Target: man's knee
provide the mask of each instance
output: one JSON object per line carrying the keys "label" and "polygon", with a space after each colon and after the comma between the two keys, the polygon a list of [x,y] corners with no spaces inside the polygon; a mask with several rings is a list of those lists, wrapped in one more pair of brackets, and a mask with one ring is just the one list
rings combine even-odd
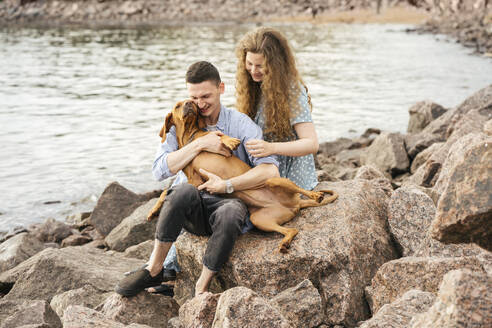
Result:
{"label": "man's knee", "polygon": [[242,202],[238,200],[230,200],[225,204],[220,207],[216,210],[216,216],[215,220],[214,225],[222,227],[220,229],[230,232],[240,231],[245,221],[247,214],[247,209],[246,205]]}
{"label": "man's knee", "polygon": [[192,185],[187,183],[183,183],[176,186],[172,188],[170,194],[169,192],[167,197],[168,203],[172,203],[172,205],[183,205],[188,206],[193,203],[200,200],[200,197],[198,189]]}

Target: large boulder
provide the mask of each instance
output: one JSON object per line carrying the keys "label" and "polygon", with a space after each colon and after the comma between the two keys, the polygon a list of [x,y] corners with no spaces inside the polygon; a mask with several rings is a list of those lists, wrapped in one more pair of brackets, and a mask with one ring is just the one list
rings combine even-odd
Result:
{"label": "large boulder", "polygon": [[483,250],[477,246],[472,244],[454,245],[447,245],[433,239],[429,233],[429,228],[436,212],[436,208],[432,199],[418,187],[413,185],[405,185],[394,192],[391,197],[388,208],[388,220],[390,231],[399,249],[400,253],[404,256],[431,257],[455,257],[479,255]]}
{"label": "large boulder", "polygon": [[136,245],[154,238],[157,220],[153,220],[149,223],[146,218],[148,214],[154,206],[158,199],[154,199],[150,200],[136,209],[134,211],[131,215],[126,218],[107,235],[105,239],[106,244],[112,249],[120,252],[125,251],[128,247]]}
{"label": "large boulder", "polygon": [[269,302],[250,289],[243,287],[235,287],[224,292],[220,297],[218,302],[215,316],[212,327],[217,328],[229,327],[230,328],[241,328],[245,327],[252,328],[290,328],[292,327],[276,308],[269,304]]}
{"label": "large boulder", "polygon": [[178,311],[179,307],[175,300],[171,297],[143,292],[133,297],[123,297],[115,293],[108,297],[104,303],[98,308],[105,317],[125,324],[135,323],[146,324],[158,328],[166,328],[169,319],[178,315]]}
{"label": "large boulder", "polygon": [[[212,291],[219,292],[235,286],[246,286],[266,298],[274,297],[285,290],[309,279],[320,293],[325,314],[324,322],[333,325],[339,323],[352,327],[356,322],[368,318],[369,312],[364,299],[364,288],[381,265],[397,256],[387,231],[387,222],[386,218],[388,197],[378,185],[369,180],[353,180],[333,183],[322,182],[316,189],[332,189],[338,193],[339,197],[334,203],[320,207],[304,209],[287,225],[298,228],[299,234],[295,237],[287,254],[281,254],[276,250],[282,238],[280,234],[255,231],[239,237],[228,261],[212,282]],[[194,285],[202,268],[202,259],[207,243],[207,238],[184,233],[177,239],[177,252],[184,279],[178,279],[175,289],[176,297],[180,303],[192,297]]]}
{"label": "large boulder", "polygon": [[370,319],[362,323],[358,328],[407,328],[409,323],[412,319],[412,318],[418,314],[426,312],[432,305],[435,299],[434,294],[414,289],[407,292],[390,304],[385,305]]}
{"label": "large boulder", "polygon": [[102,293],[92,285],[88,284],[80,288],[71,290],[54,296],[51,300],[50,304],[53,309],[58,315],[60,317],[62,317],[65,310],[69,305],[79,305],[93,309],[103,302],[105,299],[111,295],[111,292]]}
{"label": "large boulder", "polygon": [[407,133],[416,133],[422,131],[429,123],[437,118],[446,112],[447,110],[440,105],[429,101],[421,101],[412,106],[409,110],[409,117],[410,115],[407,131]]}
{"label": "large boulder", "polygon": [[29,233],[20,233],[0,244],[0,272],[2,272],[12,268],[45,248],[43,243]]}
{"label": "large boulder", "polygon": [[382,132],[364,152],[361,156],[361,160],[362,164],[368,164],[376,166],[381,172],[386,172],[393,176],[394,176],[400,173],[408,171],[409,165],[409,160],[405,148],[403,136],[397,133]]}
{"label": "large boulder", "polygon": [[209,292],[201,294],[188,301],[179,308],[179,324],[184,327],[189,328],[211,328],[214,320],[217,304],[221,294],[213,294]]}
{"label": "large boulder", "polygon": [[270,300],[270,303],[277,308],[278,308],[284,317],[289,320],[293,327],[303,327],[307,328],[316,327],[322,323],[323,319],[323,314],[322,301],[318,291],[308,279],[306,279],[296,286],[288,289],[282,292]]}
{"label": "large boulder", "polygon": [[35,328],[37,327],[42,328],[61,328],[62,326],[60,319],[57,315],[51,308],[48,302],[41,300],[32,300],[20,299],[10,300],[2,299],[0,302],[0,328],[14,328],[24,326]]}
{"label": "large boulder", "polygon": [[143,265],[145,261],[125,257],[119,253],[110,255],[99,249],[83,247],[69,247],[60,249],[47,248],[14,268],[0,274],[0,283],[15,283],[4,299],[13,299],[20,298],[50,300],[54,296],[69,290],[80,288],[89,284],[101,293],[112,291],[116,283],[123,277],[123,273]]}
{"label": "large boulder", "polygon": [[469,148],[465,153],[461,161],[457,161],[451,170],[447,185],[438,203],[436,215],[431,228],[433,237],[443,242],[448,243],[473,242],[492,252],[492,146],[492,138],[489,138]]}
{"label": "large boulder", "polygon": [[100,197],[90,217],[90,223],[104,236],[108,235],[114,227],[116,227],[123,219],[127,217],[137,208],[145,202],[153,198],[158,197],[155,192],[139,195],[129,190],[122,186],[117,182],[113,182],[107,186]]}
{"label": "large boulder", "polygon": [[106,317],[101,313],[95,310],[85,307],[78,305],[71,305],[64,311],[63,322],[63,327],[70,328],[85,328],[89,327],[106,328],[151,328],[150,326],[138,324],[132,323],[134,324],[127,325],[110,319]]}
{"label": "large boulder", "polygon": [[411,257],[405,257],[385,263],[377,272],[372,280],[371,285],[366,288],[366,292],[367,300],[373,313],[377,313],[383,305],[391,303],[408,291],[412,289],[418,289],[428,292],[436,293],[444,275],[451,270],[466,268],[476,271],[485,272],[483,261],[478,257],[471,257],[437,258]]}
{"label": "large boulder", "polygon": [[469,270],[453,270],[445,275],[439,289],[436,301],[428,311],[413,318],[408,327],[415,328],[437,328],[460,327],[492,327],[492,280],[491,276],[480,272],[473,272]]}

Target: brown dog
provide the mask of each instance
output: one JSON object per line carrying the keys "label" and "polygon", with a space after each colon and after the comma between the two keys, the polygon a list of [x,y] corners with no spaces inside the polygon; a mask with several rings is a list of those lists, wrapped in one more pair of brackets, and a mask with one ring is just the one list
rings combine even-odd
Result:
{"label": "brown dog", "polygon": [[[269,178],[262,187],[255,189],[236,191],[229,195],[224,196],[241,199],[247,206],[250,213],[250,221],[259,229],[265,231],[276,231],[284,235],[279,247],[279,252],[286,252],[298,230],[294,228],[281,227],[281,225],[291,220],[302,208],[320,206],[336,201],[338,195],[331,190],[311,191],[303,190],[287,178]],[[242,174],[251,169],[248,165],[235,156],[227,157],[215,153],[201,152],[183,170],[188,179],[189,183],[197,187],[205,182],[207,178],[200,174],[199,170],[203,169],[225,179],[229,179]],[[205,125],[203,118],[199,115],[198,108],[194,102],[188,100],[177,103],[171,113],[168,114],[160,133],[163,143],[169,130],[174,124],[179,148],[210,132],[202,130]],[[224,145],[233,151],[240,144],[240,140],[224,135],[220,137]],[[148,215],[148,221],[158,214],[168,191],[164,190],[157,203]],[[310,199],[301,199],[300,194],[306,195]],[[332,194],[323,200],[323,193]]]}

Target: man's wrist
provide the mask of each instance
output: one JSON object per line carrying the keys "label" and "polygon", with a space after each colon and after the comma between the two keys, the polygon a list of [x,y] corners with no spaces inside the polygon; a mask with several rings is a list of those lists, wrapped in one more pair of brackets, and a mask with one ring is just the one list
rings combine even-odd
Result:
{"label": "man's wrist", "polygon": [[232,194],[230,193],[234,192],[234,188],[232,184],[231,180],[226,180],[225,183],[225,192],[228,194]]}

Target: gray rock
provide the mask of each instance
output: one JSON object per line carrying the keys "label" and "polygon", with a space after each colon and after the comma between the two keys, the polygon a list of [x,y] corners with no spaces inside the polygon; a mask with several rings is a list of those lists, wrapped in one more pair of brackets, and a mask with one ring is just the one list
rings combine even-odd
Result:
{"label": "gray rock", "polygon": [[381,172],[387,172],[393,176],[408,171],[409,165],[409,160],[405,149],[404,140],[401,134],[397,133],[392,133],[384,132],[379,135],[369,147],[365,149],[364,153],[361,156],[361,164],[368,164],[376,166]]}
{"label": "gray rock", "polygon": [[30,300],[20,299],[10,300],[2,299],[0,302],[0,328],[16,328],[22,326],[30,325],[30,327],[57,328],[61,328],[62,326],[60,319],[57,315],[51,308],[48,302],[41,300]]}
{"label": "gray rock", "polygon": [[407,328],[409,323],[412,319],[416,315],[427,311],[432,305],[435,299],[434,294],[427,292],[423,292],[419,290],[410,290],[390,304],[386,304],[370,319],[361,324],[358,328]]}
{"label": "gray rock", "polygon": [[130,247],[154,238],[157,220],[153,220],[149,223],[146,218],[148,214],[158,200],[159,199],[155,198],[137,208],[131,215],[126,218],[107,235],[105,239],[106,244],[112,249],[121,252]]}
{"label": "gray rock", "polygon": [[436,142],[429,147],[419,153],[413,160],[410,169],[410,171],[412,174],[416,172],[418,168],[422,165],[429,159],[431,155],[437,151],[444,143],[442,142]]}
{"label": "gray rock", "polygon": [[[239,237],[228,261],[212,282],[211,292],[221,292],[234,286],[244,286],[269,299],[307,279],[311,281],[318,289],[322,299],[325,316],[324,322],[332,325],[343,323],[347,326],[353,326],[358,321],[367,319],[369,314],[364,297],[364,288],[381,265],[397,256],[387,231],[387,196],[373,180],[354,180],[334,183],[322,183],[315,189],[333,189],[341,196],[333,203],[322,207],[304,209],[288,225],[299,229],[299,234],[295,237],[287,254],[280,254],[276,250],[282,237],[278,234],[254,231]],[[183,278],[178,280],[175,289],[175,297],[180,304],[192,297],[195,282],[202,268],[202,257],[206,248],[207,238],[184,233],[178,239],[176,245]]]}
{"label": "gray rock", "polygon": [[32,231],[31,230],[32,235],[36,237],[39,240],[43,242],[51,242],[60,243],[64,239],[73,234],[71,226],[64,223],[51,218],[46,220],[45,222]]}
{"label": "gray rock", "polygon": [[218,301],[221,295],[222,294],[214,294],[207,292],[195,297],[184,304],[179,308],[179,324],[184,327],[189,328],[208,328],[212,327],[213,322],[215,315]]}
{"label": "gray rock", "polygon": [[485,123],[484,127],[483,132],[489,136],[492,136],[492,120],[488,120],[487,123]]}
{"label": "gray rock", "polygon": [[94,209],[90,218],[91,224],[104,236],[108,235],[114,227],[116,227],[123,219],[127,217],[138,207],[142,205],[143,201],[140,196],[123,187],[117,182],[113,182],[105,188]]}
{"label": "gray rock", "polygon": [[386,175],[379,170],[376,166],[372,165],[364,165],[358,169],[356,174],[354,178],[357,179],[364,179],[368,180],[379,179],[386,179],[390,178],[389,174],[387,175]]}
{"label": "gray rock", "polygon": [[429,101],[421,101],[412,106],[409,110],[409,117],[410,115],[407,131],[407,133],[414,133],[422,131],[429,123],[437,118],[446,112],[447,110],[440,105]]}
{"label": "gray rock", "polygon": [[137,245],[131,246],[127,248],[124,252],[125,256],[144,260],[148,260],[153,250],[154,244],[154,240],[147,240]]}
{"label": "gray rock", "polygon": [[46,249],[18,265],[14,268],[0,274],[0,282],[7,283],[16,283],[4,299],[15,299],[19,298],[51,300],[52,296],[74,289],[90,285],[102,292],[112,291],[116,283],[123,278],[123,273],[143,265],[145,261],[124,257],[120,254],[107,255],[104,251],[95,248],[81,247],[69,247],[60,249]]}
{"label": "gray rock", "polygon": [[150,326],[138,324],[134,324],[126,325],[116,321],[107,318],[101,313],[92,309],[78,305],[71,305],[64,311],[63,322],[63,327],[68,328],[85,328],[89,327],[106,328],[151,328]]}
{"label": "gray rock", "polygon": [[319,146],[319,151],[317,151],[327,157],[334,156],[340,152],[341,151],[347,149],[351,146],[353,142],[351,139],[347,138],[338,138],[338,139],[334,141],[321,143]]}
{"label": "gray rock", "polygon": [[316,327],[322,323],[324,315],[323,314],[322,301],[318,291],[308,279],[306,279],[296,286],[288,289],[282,292],[270,300],[270,302],[274,307],[278,308],[284,317],[290,322],[293,327],[307,327],[305,328]]}
{"label": "gray rock", "polygon": [[399,246],[402,256],[413,256],[420,247],[423,240],[427,238],[427,231],[434,216],[435,212],[435,206],[432,200],[424,193],[415,187],[406,186],[400,188],[393,192],[388,207],[388,220],[390,232]]}
{"label": "gray rock", "polygon": [[436,293],[444,275],[451,270],[466,268],[476,271],[485,272],[482,262],[478,257],[433,258],[413,257],[406,257],[388,262],[381,266],[372,280],[371,285],[366,288],[366,297],[372,312],[377,313],[383,305],[391,303],[408,291],[412,289],[418,289],[428,292]]}
{"label": "gray rock", "polygon": [[173,298],[161,295],[142,292],[133,297],[123,297],[115,293],[108,297],[104,303],[98,308],[105,317],[125,324],[135,323],[151,325],[153,327],[166,328],[169,319],[178,315],[179,306]]}
{"label": "gray rock", "polygon": [[431,227],[432,236],[438,240],[448,243],[473,242],[490,251],[492,251],[492,138],[471,147],[464,155],[463,161],[457,163],[450,171],[450,176],[446,187],[438,203],[436,215]]}
{"label": "gray rock", "polygon": [[12,237],[8,239],[0,245],[0,272],[8,270],[14,267],[20,263],[44,249],[43,243],[33,236],[28,233],[22,233]]}
{"label": "gray rock", "polygon": [[93,240],[89,237],[79,234],[74,234],[62,240],[61,245],[61,247],[76,246],[83,245]]}
{"label": "gray rock", "polygon": [[223,292],[219,299],[215,316],[212,327],[217,328],[229,327],[230,328],[241,328],[245,327],[252,328],[269,328],[280,327],[285,328],[292,327],[287,320],[283,317],[279,311],[268,303],[268,301],[258,295],[250,289],[243,287],[236,287]]}
{"label": "gray rock", "polygon": [[439,289],[436,301],[428,311],[413,318],[408,327],[417,328],[437,328],[460,327],[492,327],[492,278],[488,275],[481,272],[473,272],[469,270],[454,270],[447,273],[444,277]]}
{"label": "gray rock", "polygon": [[109,296],[113,293],[109,292],[102,292],[91,285],[86,285],[81,288],[70,290],[60,294],[54,296],[51,301],[50,304],[53,310],[57,313],[59,317],[62,317],[65,310],[69,305],[78,305],[93,309],[97,307],[101,303]]}

